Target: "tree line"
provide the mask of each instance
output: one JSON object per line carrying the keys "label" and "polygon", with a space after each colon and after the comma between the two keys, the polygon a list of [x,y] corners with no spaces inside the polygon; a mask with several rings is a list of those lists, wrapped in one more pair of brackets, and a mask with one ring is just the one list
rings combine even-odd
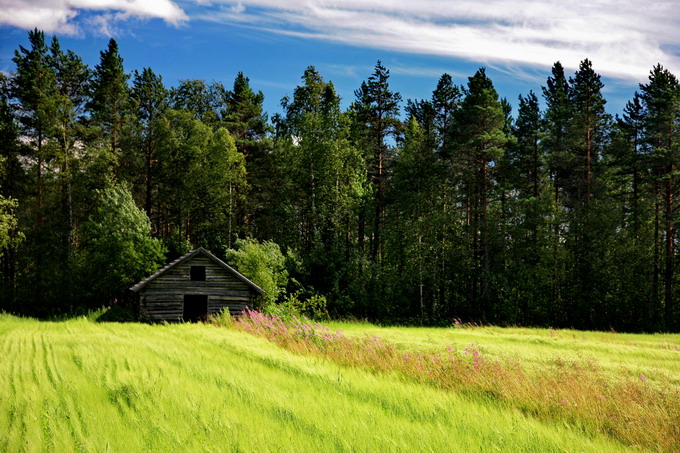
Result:
{"label": "tree line", "polygon": [[244,73],[238,73],[231,88],[201,80],[183,80],[170,89],[150,67],[128,73],[113,38],[92,69],[78,55],[36,30],[29,32],[29,47],[15,50],[13,74],[0,76],[0,257],[2,269],[1,308],[17,312],[46,315],[125,300],[127,287],[168,261],[200,245],[223,257],[235,248],[260,241],[281,251],[288,279],[284,293],[303,298],[326,296],[331,314],[397,322],[448,323],[454,318],[487,323],[643,331],[680,331],[676,233],[680,119],[680,90],[677,78],[658,64],[621,113],[613,117],[605,111],[604,85],[587,58],[570,77],[557,61],[543,87],[519,97],[517,112],[497,92],[483,67],[460,86],[443,73],[429,99],[405,101],[389,85],[389,70],[378,61],[372,74],[357,88],[353,102],[344,111],[333,85],[311,65],[271,121],[263,110],[264,94],[254,91]]}

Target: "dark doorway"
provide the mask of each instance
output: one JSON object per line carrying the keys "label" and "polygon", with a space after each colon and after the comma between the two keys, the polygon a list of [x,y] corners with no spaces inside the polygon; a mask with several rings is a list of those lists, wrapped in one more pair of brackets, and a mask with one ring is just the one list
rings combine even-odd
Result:
{"label": "dark doorway", "polygon": [[185,295],[184,299],[183,320],[189,322],[196,322],[207,317],[208,311],[208,295]]}

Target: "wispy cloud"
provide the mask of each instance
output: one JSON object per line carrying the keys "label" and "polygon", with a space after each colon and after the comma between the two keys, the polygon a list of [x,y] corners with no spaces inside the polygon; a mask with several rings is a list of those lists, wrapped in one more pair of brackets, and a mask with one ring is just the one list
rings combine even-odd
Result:
{"label": "wispy cloud", "polygon": [[[461,58],[483,64],[524,70],[517,72],[518,77],[530,76],[533,68],[547,68],[559,59],[568,69],[575,69],[583,58],[590,57],[599,73],[624,80],[643,80],[653,65],[660,62],[673,71],[680,71],[680,11],[676,0],[590,0],[586,2],[567,2],[560,0],[302,0],[0,0],[0,23],[30,29],[37,27],[49,32],[76,34],[84,26],[102,33],[114,33],[116,23],[132,18],[159,18],[175,26],[186,21],[209,21],[256,29],[295,37],[336,42],[354,46],[393,50],[403,52]],[[87,21],[78,20],[79,12],[88,11]]]}
{"label": "wispy cloud", "polygon": [[337,76],[335,75],[356,79],[360,79],[365,76],[365,73],[369,73],[371,69],[371,66],[366,66],[351,64],[324,63],[319,65],[319,66],[323,73],[332,76]]}
{"label": "wispy cloud", "polygon": [[638,80],[644,78],[654,64],[660,62],[672,70],[680,70],[680,57],[668,50],[680,47],[680,14],[675,0],[657,0],[643,4],[636,0],[592,0],[588,2],[565,2],[561,0],[487,0],[483,2],[472,0],[448,1],[432,0],[293,0],[216,0],[202,10],[195,11],[196,19],[244,25],[287,35],[338,42],[356,46],[380,48],[413,53],[457,57],[489,64],[519,64],[546,68],[558,59],[568,68],[575,69],[583,58],[590,58],[599,72],[615,78]]}
{"label": "wispy cloud", "polygon": [[[455,79],[460,80],[465,79],[471,74],[463,73],[465,72],[452,71],[449,67],[449,69],[437,67],[417,66],[406,65],[397,63],[398,64],[389,64],[389,69],[392,74],[403,76],[407,76],[432,79],[437,79],[445,73],[447,73]],[[370,72],[371,69],[364,72]]]}
{"label": "wispy cloud", "polygon": [[140,18],[144,19],[159,18],[175,26],[189,18],[177,4],[170,0],[0,0],[0,25],[9,25],[31,30],[36,27],[47,32],[57,32],[67,34],[76,34],[82,32],[81,28],[75,21],[80,11],[85,10],[93,13],[86,22],[97,32],[105,34],[112,34],[115,23],[132,18]]}

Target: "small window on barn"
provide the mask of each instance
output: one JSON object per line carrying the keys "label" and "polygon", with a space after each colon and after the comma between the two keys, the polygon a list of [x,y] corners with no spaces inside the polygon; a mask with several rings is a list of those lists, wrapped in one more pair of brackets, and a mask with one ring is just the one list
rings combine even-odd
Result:
{"label": "small window on barn", "polygon": [[205,281],[206,279],[206,267],[204,266],[191,266],[190,271],[190,277],[191,281]]}

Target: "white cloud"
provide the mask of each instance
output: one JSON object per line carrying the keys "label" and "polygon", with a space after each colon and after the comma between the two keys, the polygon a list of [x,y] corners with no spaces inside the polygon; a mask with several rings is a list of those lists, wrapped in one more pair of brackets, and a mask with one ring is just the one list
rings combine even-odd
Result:
{"label": "white cloud", "polygon": [[[465,79],[470,75],[462,72],[453,71],[449,68],[439,67],[408,66],[396,63],[390,63],[388,67],[391,74],[403,76],[421,77],[431,79],[438,79],[445,73],[447,73],[455,79],[460,80]],[[360,74],[364,77],[366,73],[370,72],[374,69],[369,67]]]}
{"label": "white cloud", "polygon": [[674,72],[680,71],[680,32],[680,11],[675,0],[596,0],[569,2],[562,0],[236,0],[0,0],[0,23],[30,29],[37,27],[45,31],[72,34],[81,31],[75,19],[83,9],[91,12],[87,24],[102,33],[112,33],[116,23],[131,18],[159,18],[173,25],[192,19],[239,25],[286,35],[344,43],[349,45],[423,54],[457,57],[484,64],[509,67],[544,68],[559,60],[570,70],[576,69],[583,58],[590,58],[599,73],[624,80],[644,80],[653,65],[660,62]]}
{"label": "white cloud", "polygon": [[245,10],[245,6],[240,2],[239,2],[233,6],[231,8],[234,13],[239,14],[244,12]]}
{"label": "white cloud", "polygon": [[220,5],[197,13],[199,19],[244,25],[283,34],[339,42],[357,46],[380,48],[414,53],[458,57],[490,64],[520,64],[547,68],[559,59],[567,68],[575,69],[583,58],[590,58],[598,72],[615,78],[643,80],[654,64],[660,62],[673,71],[680,70],[680,57],[665,49],[680,47],[680,11],[675,0],[653,0],[643,3],[638,0],[593,0],[586,2],[566,2],[562,0],[465,0],[453,1],[431,0],[216,0],[211,3]]}
{"label": "white cloud", "polygon": [[67,34],[78,34],[79,28],[73,21],[82,9],[96,13],[89,23],[97,26],[99,32],[110,34],[113,22],[134,18],[160,18],[173,25],[177,25],[188,19],[184,11],[171,0],[0,0],[0,24],[9,25],[25,29],[32,29],[36,27],[47,32],[57,32]]}

